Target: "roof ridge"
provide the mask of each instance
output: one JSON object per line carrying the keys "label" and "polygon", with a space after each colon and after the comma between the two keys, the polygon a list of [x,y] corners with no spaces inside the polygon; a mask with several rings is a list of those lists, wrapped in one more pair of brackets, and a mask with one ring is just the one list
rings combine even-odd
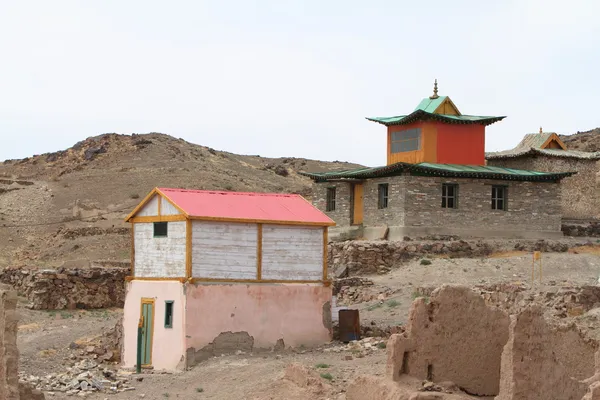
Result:
{"label": "roof ridge", "polygon": [[162,191],[173,192],[180,192],[216,194],[233,195],[261,196],[268,197],[296,197],[301,195],[294,193],[283,193],[261,192],[244,192],[232,191],[214,190],[194,189],[172,188],[159,187],[158,189]]}

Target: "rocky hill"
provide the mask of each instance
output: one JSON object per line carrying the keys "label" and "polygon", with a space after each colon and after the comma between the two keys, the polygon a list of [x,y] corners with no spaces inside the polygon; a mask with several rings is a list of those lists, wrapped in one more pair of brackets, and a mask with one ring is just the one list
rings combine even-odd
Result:
{"label": "rocky hill", "polygon": [[600,151],[600,128],[596,128],[589,131],[582,132],[578,132],[574,134],[570,135],[561,135],[560,137],[566,145],[568,149],[576,150],[593,152]]}
{"label": "rocky hill", "polygon": [[264,158],[259,156],[237,155],[194,144],[164,134],[152,133],[140,135],[106,134],[86,139],[63,151],[33,156],[22,160],[7,160],[0,164],[0,267],[11,265],[26,265],[31,266],[86,265],[97,260],[126,260],[129,256],[129,232],[123,218],[152,188],[159,186],[204,189],[258,191],[299,193],[310,199],[311,193],[311,181],[299,175],[298,171],[332,170],[359,167],[359,165],[343,162],[327,162],[295,158]]}

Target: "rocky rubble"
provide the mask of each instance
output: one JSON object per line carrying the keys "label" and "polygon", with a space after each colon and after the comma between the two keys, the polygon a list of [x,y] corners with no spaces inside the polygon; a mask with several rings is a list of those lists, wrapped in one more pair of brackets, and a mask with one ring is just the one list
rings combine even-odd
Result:
{"label": "rocky rubble", "polygon": [[69,395],[76,395],[83,397],[93,394],[94,392],[113,393],[123,392],[136,389],[130,385],[128,376],[102,366],[92,360],[82,360],[63,373],[51,374],[43,377],[39,377],[20,373],[18,378],[21,382],[29,384],[51,395],[54,392],[63,392]]}
{"label": "rocky rubble", "polygon": [[367,337],[357,341],[352,341],[347,344],[339,345],[323,349],[323,352],[344,353],[351,353],[344,356],[345,360],[350,360],[354,357],[357,358],[361,358],[373,353],[380,351],[385,351],[387,339],[380,337]]}
{"label": "rocky rubble", "polygon": [[0,272],[0,282],[10,285],[30,300],[29,308],[39,310],[52,310],[81,308],[85,309],[119,307],[123,307],[125,294],[125,278],[130,272],[129,268],[118,267],[112,268],[91,267],[67,269],[65,268],[40,270],[15,268],[6,268]]}
{"label": "rocky rubble", "polygon": [[579,237],[600,237],[600,222],[593,222],[581,224],[575,224],[563,223],[561,228],[564,235],[568,236]]}

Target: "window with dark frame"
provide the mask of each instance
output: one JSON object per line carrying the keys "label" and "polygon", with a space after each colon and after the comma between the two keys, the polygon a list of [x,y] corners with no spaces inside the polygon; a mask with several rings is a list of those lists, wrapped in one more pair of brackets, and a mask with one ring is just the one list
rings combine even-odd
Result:
{"label": "window with dark frame", "polygon": [[379,209],[383,209],[388,207],[388,192],[389,186],[387,183],[383,183],[378,185],[378,207]]}
{"label": "window with dark frame", "polygon": [[166,222],[154,222],[153,232],[153,236],[156,237],[167,237],[168,235],[168,223]]}
{"label": "window with dark frame", "polygon": [[442,184],[442,201],[441,208],[458,208],[458,184]]}
{"label": "window with dark frame", "polygon": [[507,186],[492,186],[491,206],[492,210],[503,210],[503,211],[507,210]]}
{"label": "window with dark frame", "polygon": [[413,128],[415,129],[410,129],[391,133],[391,147],[390,149],[391,153],[397,153],[421,150],[421,128]]}
{"label": "window with dark frame", "polygon": [[167,328],[172,328],[173,326],[173,305],[174,301],[165,301],[165,316],[164,327]]}
{"label": "window with dark frame", "polygon": [[334,187],[329,187],[331,188],[327,188],[326,205],[326,211],[335,211],[336,207],[336,188]]}

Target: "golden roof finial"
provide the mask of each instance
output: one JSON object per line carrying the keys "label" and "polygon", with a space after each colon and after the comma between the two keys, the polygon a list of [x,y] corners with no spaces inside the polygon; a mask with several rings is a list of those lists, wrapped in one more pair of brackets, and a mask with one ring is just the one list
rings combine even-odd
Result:
{"label": "golden roof finial", "polygon": [[543,132],[542,127],[540,127],[539,132],[541,135]]}
{"label": "golden roof finial", "polygon": [[430,96],[430,99],[435,99],[439,98],[438,93],[438,88],[437,79],[435,79],[434,85],[434,89],[433,94],[434,95]]}

